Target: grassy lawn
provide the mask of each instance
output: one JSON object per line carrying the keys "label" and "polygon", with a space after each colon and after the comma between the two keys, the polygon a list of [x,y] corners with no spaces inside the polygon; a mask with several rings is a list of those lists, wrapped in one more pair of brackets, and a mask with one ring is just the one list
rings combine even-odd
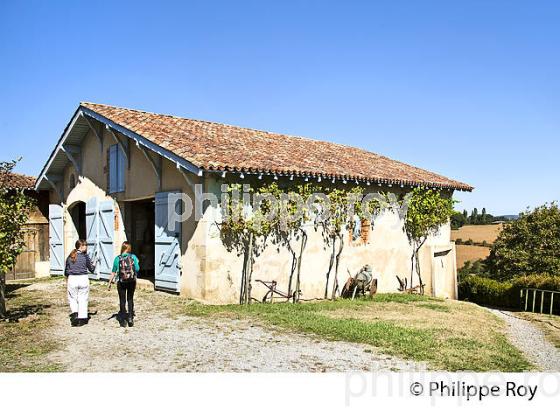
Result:
{"label": "grassy lawn", "polygon": [[286,303],[218,306],[184,303],[178,307],[182,313],[198,316],[222,316],[255,320],[259,322],[290,330],[318,335],[327,339],[363,343],[378,347],[384,353],[407,359],[427,362],[431,368],[452,371],[464,370],[477,371],[521,371],[531,369],[531,365],[516,348],[509,343],[503,331],[504,325],[500,319],[474,304],[413,295],[395,294],[382,294],[370,299],[307,303],[295,305]]}
{"label": "grassy lawn", "polygon": [[48,312],[51,302],[45,299],[43,293],[25,289],[30,282],[7,285],[7,298],[9,321],[0,321],[0,372],[39,372],[58,371],[58,366],[44,362],[44,356],[56,348],[55,343],[47,337],[49,324],[51,320]]}
{"label": "grassy lawn", "polygon": [[560,316],[551,315],[527,312],[516,312],[515,315],[526,320],[530,320],[533,324],[541,329],[545,335],[545,336],[556,348],[560,349]]}

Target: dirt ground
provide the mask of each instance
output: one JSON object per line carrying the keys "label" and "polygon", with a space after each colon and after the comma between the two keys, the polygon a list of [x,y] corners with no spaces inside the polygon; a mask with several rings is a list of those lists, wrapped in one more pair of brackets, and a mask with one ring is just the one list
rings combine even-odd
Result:
{"label": "dirt ground", "polygon": [[[426,367],[414,362],[401,360],[379,353],[370,346],[354,343],[327,341],[304,335],[282,331],[243,320],[192,317],[178,314],[180,307],[190,301],[160,292],[137,291],[136,304],[137,319],[134,328],[121,328],[114,316],[118,309],[116,290],[108,291],[102,283],[92,282],[90,310],[92,314],[89,325],[73,328],[69,322],[65,286],[62,280],[39,281],[14,292],[12,299],[17,303],[18,297],[34,297],[46,307],[39,315],[48,315],[48,323],[36,329],[34,337],[42,341],[49,341],[48,353],[31,355],[38,369],[78,372],[213,372],[284,371],[313,372],[338,371],[409,370],[421,370]],[[29,355],[17,355],[7,371],[16,371],[29,368]],[[14,326],[25,323],[26,317]]]}

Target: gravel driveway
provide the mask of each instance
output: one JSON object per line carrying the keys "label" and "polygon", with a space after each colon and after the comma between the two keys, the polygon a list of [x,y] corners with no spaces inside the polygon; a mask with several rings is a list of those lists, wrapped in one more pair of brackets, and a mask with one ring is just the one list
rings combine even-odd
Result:
{"label": "gravel driveway", "polygon": [[354,343],[327,341],[301,334],[290,334],[242,320],[201,318],[178,315],[174,317],[166,311],[166,306],[178,297],[158,292],[137,292],[137,319],[134,328],[121,328],[112,316],[117,311],[117,296],[115,291],[107,292],[98,284],[93,285],[90,311],[99,310],[85,327],[70,328],[63,282],[53,281],[30,285],[35,290],[50,295],[54,325],[49,331],[49,337],[54,337],[61,349],[49,354],[47,359],[62,366],[66,371],[77,372],[176,372],[271,372],[294,371],[299,372],[409,370],[425,370],[424,365],[383,355],[370,346]]}
{"label": "gravel driveway", "polygon": [[526,320],[516,317],[510,312],[496,309],[488,308],[491,312],[505,320],[508,326],[507,329],[510,341],[519,349],[542,371],[552,371],[556,372],[560,371],[560,351],[546,339],[542,331]]}

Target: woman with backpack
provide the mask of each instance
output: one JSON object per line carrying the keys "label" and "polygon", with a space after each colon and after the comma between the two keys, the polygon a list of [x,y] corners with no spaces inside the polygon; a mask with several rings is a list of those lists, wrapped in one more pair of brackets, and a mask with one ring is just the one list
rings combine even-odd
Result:
{"label": "woman with backpack", "polygon": [[[121,253],[114,259],[111,277],[109,283],[108,288],[109,290],[116,276],[120,307],[118,319],[121,327],[126,327],[127,324],[130,327],[134,326],[134,295],[136,287],[136,280],[139,269],[139,262],[137,257],[132,252],[131,244],[126,240],[121,247]],[[128,303],[128,314],[126,309]]]}
{"label": "woman with backpack", "polygon": [[88,318],[89,281],[88,274],[95,272],[95,266],[91,261],[87,253],[87,244],[85,240],[80,239],[75,242],[75,249],[72,250],[66,261],[65,270],[65,274],[68,296],[71,312],[70,318],[72,326],[82,326],[88,323]]}

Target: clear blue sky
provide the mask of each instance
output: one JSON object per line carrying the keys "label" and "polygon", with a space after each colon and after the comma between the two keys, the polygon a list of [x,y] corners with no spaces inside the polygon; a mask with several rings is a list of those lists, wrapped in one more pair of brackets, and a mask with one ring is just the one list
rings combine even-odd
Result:
{"label": "clear blue sky", "polygon": [[18,171],[37,175],[79,102],[92,101],[329,140],[364,148],[473,184],[477,189],[472,194],[459,194],[459,209],[477,206],[497,214],[513,213],[560,197],[560,183],[560,3],[541,1],[338,1],[168,2],[0,1],[0,116],[1,160],[24,156]]}

